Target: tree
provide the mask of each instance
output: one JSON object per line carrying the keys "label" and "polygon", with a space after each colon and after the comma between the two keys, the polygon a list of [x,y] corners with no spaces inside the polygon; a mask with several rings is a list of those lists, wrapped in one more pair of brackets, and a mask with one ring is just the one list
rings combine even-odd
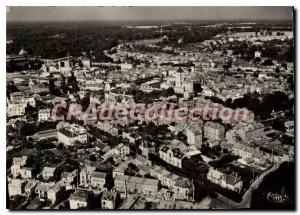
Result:
{"label": "tree", "polygon": [[89,156],[89,160],[93,162],[96,162],[97,160],[96,156],[93,154]]}

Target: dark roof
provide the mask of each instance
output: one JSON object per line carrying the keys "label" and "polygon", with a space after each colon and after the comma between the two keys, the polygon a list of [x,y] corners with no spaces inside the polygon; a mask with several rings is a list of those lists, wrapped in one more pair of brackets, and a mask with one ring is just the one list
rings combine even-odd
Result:
{"label": "dark roof", "polygon": [[165,152],[166,153],[169,149],[169,147],[165,146],[164,145],[161,149],[161,151]]}
{"label": "dark roof", "polygon": [[172,150],[174,157],[178,158],[182,158],[184,155],[180,150],[179,148],[176,148],[172,149]]}

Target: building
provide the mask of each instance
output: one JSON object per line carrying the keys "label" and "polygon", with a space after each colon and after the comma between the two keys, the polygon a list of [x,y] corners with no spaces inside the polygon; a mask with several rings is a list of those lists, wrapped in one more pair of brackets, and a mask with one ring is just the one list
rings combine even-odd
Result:
{"label": "building", "polygon": [[25,94],[22,92],[13,92],[15,93],[11,93],[10,96],[10,102],[15,104],[19,103],[23,103],[25,99]]}
{"label": "building", "polygon": [[35,188],[35,192],[40,200],[40,201],[44,201],[48,198],[47,194],[51,187],[53,187],[54,184],[52,183],[46,183],[38,182]]}
{"label": "building", "polygon": [[74,142],[83,143],[87,143],[87,133],[85,128],[79,125],[75,124],[71,124],[58,130],[58,141],[64,144],[65,145],[73,145],[76,143]]}
{"label": "building", "polygon": [[69,200],[70,209],[84,209],[88,208],[88,205],[90,193],[88,191],[82,190],[78,190],[72,194]]}
{"label": "building", "polygon": [[132,69],[133,67],[133,65],[128,63],[125,63],[121,64],[121,71],[127,71]]}
{"label": "building", "polygon": [[259,51],[255,51],[254,56],[254,58],[261,58],[261,54],[263,54]]}
{"label": "building", "polygon": [[195,148],[201,147],[202,141],[202,137],[203,133],[202,132],[202,128],[198,125],[192,125],[194,126],[189,126],[186,130],[187,141],[189,145],[193,146],[197,147]]}
{"label": "building", "polygon": [[143,141],[142,144],[139,145],[140,150],[141,148],[142,154],[143,156],[147,158],[148,158],[150,153],[155,153],[155,146],[153,142],[152,143]]}
{"label": "building", "polygon": [[294,130],[295,126],[294,125],[294,121],[286,121],[284,124],[286,129],[286,133],[291,135],[292,137],[294,134]]}
{"label": "building", "polygon": [[187,179],[183,179],[181,178],[176,180],[176,183],[173,190],[174,191],[173,198],[173,199],[180,200],[188,200],[192,198],[191,187],[192,187],[191,182]]}
{"label": "building", "polygon": [[104,131],[112,135],[112,136],[116,136],[120,133],[119,132],[118,128],[115,127],[109,123],[104,123],[100,121],[98,121],[97,124],[97,128],[99,128],[99,129]]}
{"label": "building", "polygon": [[33,180],[28,180],[26,185],[25,186],[25,195],[30,198],[31,197],[33,196],[35,192],[35,188],[37,184],[37,181]]}
{"label": "building", "polygon": [[46,180],[48,180],[54,177],[55,176],[55,172],[56,168],[54,167],[44,167],[42,171],[42,177]]}
{"label": "building", "polygon": [[234,191],[239,192],[241,191],[243,185],[243,181],[241,179],[237,174],[238,173],[225,174],[211,167],[209,170],[209,172],[207,174],[207,179],[212,182],[219,185],[224,188]]}
{"label": "building", "polygon": [[95,172],[96,168],[97,167],[88,166],[90,165],[86,165],[81,169],[80,176],[80,186],[84,187],[88,187],[91,183],[91,181],[92,173]]}
{"label": "building", "polygon": [[24,180],[18,179],[13,179],[8,185],[8,191],[9,197],[15,196],[18,195],[23,195],[25,191],[25,187],[26,183]]}
{"label": "building", "polygon": [[246,123],[244,122],[239,122],[238,124],[226,133],[226,139],[231,143],[235,143],[239,141],[248,142],[256,138],[259,138],[263,137],[264,133],[264,127],[261,123],[255,122]]}
{"label": "building", "polygon": [[25,114],[25,110],[26,106],[23,104],[19,104],[9,103],[7,107],[7,115],[8,117],[23,116]]}
{"label": "building", "polygon": [[25,167],[27,161],[27,157],[25,156],[21,156],[23,157],[14,157],[12,166],[11,167],[11,173],[14,179],[15,178],[19,177],[23,179],[28,179],[32,178],[32,168],[28,167]]}
{"label": "building", "polygon": [[118,195],[118,193],[117,192],[109,191],[105,191],[102,193],[101,202],[101,209],[115,209],[117,205]]}
{"label": "building", "polygon": [[91,60],[89,58],[85,57],[81,60],[83,68],[85,68],[90,69],[91,65]]}
{"label": "building", "polygon": [[91,184],[92,188],[95,188],[99,190],[103,190],[104,188],[104,186],[106,182],[106,173],[102,172],[92,172],[91,177]]}
{"label": "building", "polygon": [[70,56],[67,57],[60,58],[54,59],[43,59],[44,62],[42,66],[42,70],[45,72],[49,72],[51,73],[55,72],[59,72],[63,74],[64,75],[68,75],[72,69],[72,61],[71,63],[72,57]]}
{"label": "building", "polygon": [[115,185],[114,188],[117,191],[122,193],[133,194],[138,193],[148,195],[153,195],[155,196],[158,192],[160,185],[159,180],[132,176],[122,175],[117,175],[114,180]]}
{"label": "building", "polygon": [[62,181],[57,182],[53,187],[52,187],[48,190],[47,195],[48,200],[50,200],[52,204],[56,204],[54,203],[61,201],[63,198],[65,193],[65,189],[64,182]]}
{"label": "building", "polygon": [[39,122],[43,121],[47,121],[51,120],[51,113],[50,109],[41,109],[40,111],[39,109],[38,116],[38,120]]}
{"label": "building", "polygon": [[182,160],[184,156],[184,155],[179,148],[172,148],[174,149],[167,147],[169,146],[164,146],[160,149],[159,153],[159,157],[166,162],[172,165],[177,167],[182,168]]}
{"label": "building", "polygon": [[224,126],[220,124],[215,122],[209,122],[211,121],[207,122],[206,122],[204,126],[204,137],[211,140],[215,140],[220,141],[224,139],[225,135],[225,128]]}
{"label": "building", "polygon": [[36,106],[36,102],[34,97],[32,97],[24,96],[26,95],[22,92],[15,92],[10,94],[10,100],[7,101],[7,113],[8,117],[21,116],[22,116],[25,114],[25,110],[28,105],[35,107]]}
{"label": "building", "polygon": [[116,146],[117,152],[117,154],[121,156],[123,160],[125,158],[129,155],[130,152],[130,149],[128,145],[126,144],[121,143]]}
{"label": "building", "polygon": [[207,174],[207,179],[212,182],[216,184],[221,184],[222,178],[223,180],[224,175],[223,173],[217,170],[212,168],[211,166],[209,169],[209,172]]}
{"label": "building", "polygon": [[225,175],[222,181],[222,182],[221,186],[225,188],[233,191],[240,192],[242,190],[243,182],[239,176],[235,173],[230,174],[226,175]]}

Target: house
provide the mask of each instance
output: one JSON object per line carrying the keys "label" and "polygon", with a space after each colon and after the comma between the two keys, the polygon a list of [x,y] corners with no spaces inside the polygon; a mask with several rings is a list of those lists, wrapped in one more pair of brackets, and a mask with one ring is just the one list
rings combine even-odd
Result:
{"label": "house", "polygon": [[187,141],[189,145],[193,146],[197,147],[195,148],[201,147],[202,141],[202,137],[203,133],[202,132],[202,128],[198,125],[190,125],[186,130]]}
{"label": "house", "polygon": [[123,131],[122,136],[124,138],[128,139],[130,143],[133,143],[133,145],[136,141],[141,139],[141,138],[138,134],[134,133],[131,133]]}
{"label": "house", "polygon": [[208,138],[208,139],[220,141],[224,139],[225,135],[225,127],[222,125],[218,123],[209,121],[210,122],[206,122],[204,126],[204,137]]}
{"label": "house", "polygon": [[24,116],[22,117],[13,118],[9,119],[9,120],[7,124],[7,125],[11,125],[15,130],[17,128],[20,122],[28,123],[27,122],[26,116]]}
{"label": "house", "polygon": [[248,166],[256,161],[255,160],[255,159],[251,157],[245,157],[247,158],[242,158],[237,160],[238,162],[246,166]]}
{"label": "house", "polygon": [[46,183],[38,182],[35,189],[35,192],[40,200],[41,201],[45,201],[47,198],[47,194],[51,187],[53,187],[54,184],[52,183]]}
{"label": "house", "polygon": [[23,156],[21,157],[14,157],[13,160],[13,165],[20,165],[21,167],[25,165],[27,161],[27,156]]}
{"label": "house", "polygon": [[44,167],[42,171],[42,176],[45,180],[49,180],[51,178],[55,176],[55,172],[56,168],[54,167]]}
{"label": "house", "polygon": [[39,122],[43,121],[47,121],[51,120],[51,113],[50,109],[41,109],[40,111],[39,109],[38,116],[38,120]]}
{"label": "house", "polygon": [[32,197],[35,192],[35,188],[37,184],[37,181],[33,180],[28,180],[27,184],[25,186],[25,193],[27,197]]}
{"label": "house", "polygon": [[92,172],[91,177],[91,184],[92,188],[95,188],[99,190],[103,190],[104,186],[106,182],[106,173],[102,172]]}
{"label": "house", "polygon": [[124,193],[139,193],[147,195],[153,195],[155,196],[158,192],[160,185],[159,180],[155,179],[145,178],[132,176],[122,175],[117,175],[114,180],[114,185],[115,183],[114,189],[119,192]]}
{"label": "house", "polygon": [[27,157],[25,156],[21,157],[15,157],[13,160],[13,165],[11,167],[11,173],[14,179],[15,178],[19,177],[23,179],[28,179],[32,178],[32,168],[28,167],[25,167],[27,161]]}
{"label": "house", "polygon": [[72,69],[73,64],[72,63],[72,57],[70,56],[66,56],[68,57],[64,57],[55,59],[43,59],[44,63],[42,66],[42,70],[45,72],[59,72],[66,76],[69,74]]}
{"label": "house", "polygon": [[118,175],[124,175],[125,170],[126,170],[128,165],[128,161],[124,161],[126,162],[121,163],[115,168],[113,170],[113,178],[114,178]]}
{"label": "house", "polygon": [[232,174],[225,175],[222,181],[222,182],[221,186],[225,188],[233,191],[240,192],[242,188],[243,184],[243,182],[240,177],[236,174],[234,173],[230,173]]}
{"label": "house", "polygon": [[99,128],[99,129],[104,131],[112,135],[113,136],[118,136],[119,132],[118,128],[108,123],[104,123],[100,121],[98,121],[97,124],[97,128]]}
{"label": "house", "polygon": [[233,144],[231,150],[232,148],[232,153],[235,155],[242,157],[240,158],[245,158],[252,157],[253,153],[257,150],[247,145],[241,144]]}
{"label": "house", "polygon": [[24,180],[18,179],[13,179],[13,181],[12,179],[8,185],[8,191],[9,197],[11,197],[17,195],[23,195],[25,191],[25,187],[26,183]]}
{"label": "house", "polygon": [[88,191],[82,190],[77,190],[77,191],[73,193],[69,199],[70,210],[71,209],[84,209],[88,208],[89,204],[88,204],[90,199],[90,195],[91,195]]}
{"label": "house", "polygon": [[22,92],[15,92],[10,94],[10,100],[7,100],[7,113],[8,117],[21,116],[22,116],[25,114],[25,110],[28,104],[31,106],[35,107],[36,106],[36,102],[34,97],[32,97],[24,96],[26,95]]}
{"label": "house", "polygon": [[133,65],[128,63],[124,63],[122,64],[121,65],[121,71],[127,71],[133,68]]}
{"label": "house", "polygon": [[61,179],[64,180],[64,181],[66,185],[66,190],[73,189],[78,180],[78,170],[76,169],[71,172],[63,172],[61,176]]}
{"label": "house", "polygon": [[164,146],[160,149],[159,153],[159,157],[166,162],[172,165],[177,167],[182,168],[182,160],[184,156],[184,155],[179,148],[172,148],[174,149],[167,147],[169,146]]}
{"label": "house", "polygon": [[162,168],[162,167],[155,165],[151,168],[150,173],[151,176],[158,179],[162,185],[168,187],[169,189],[173,189],[175,186],[177,180],[179,179],[183,179],[183,178]]}
{"label": "house", "polygon": [[150,153],[155,153],[155,146],[153,142],[152,143],[143,141],[141,145],[138,147],[141,149],[142,153],[143,156],[147,158],[148,158]]}
{"label": "house", "polygon": [[59,181],[54,185],[54,186],[49,189],[47,193],[47,197],[51,202],[52,204],[56,204],[55,203],[62,200],[65,193],[65,188],[63,180]]}
{"label": "house", "polygon": [[109,191],[105,191],[102,193],[101,202],[101,209],[115,209],[117,205],[118,194],[117,192]]}
{"label": "house", "polygon": [[192,186],[189,180],[184,178],[180,178],[176,180],[176,183],[173,190],[174,191],[173,198],[174,199],[183,200],[187,200],[191,199],[191,188]]}
{"label": "house", "polygon": [[20,177],[24,179],[31,179],[32,177],[32,171],[33,169],[29,167],[22,167],[19,172],[20,173]]}
{"label": "house", "polygon": [[89,58],[85,57],[81,59],[82,64],[83,68],[85,68],[90,69],[91,65],[91,60]]}
{"label": "house", "polygon": [[7,113],[8,117],[23,116],[25,114],[25,110],[26,106],[23,104],[19,104],[9,103],[7,106]]}
{"label": "house", "polygon": [[117,154],[121,156],[122,158],[123,159],[127,157],[127,155],[129,155],[130,150],[128,145],[126,144],[121,143],[116,146],[117,152]]}
{"label": "house", "polygon": [[207,179],[212,182],[216,184],[219,184],[220,186],[223,176],[224,178],[224,174],[221,172],[217,170],[212,168],[211,166],[209,169],[209,172],[207,174]]}
{"label": "house", "polygon": [[294,129],[295,125],[294,127],[294,121],[287,121],[284,123],[286,130],[286,131],[289,135],[290,134],[294,135]]}
{"label": "house", "polygon": [[261,138],[264,134],[264,127],[261,123],[253,122],[247,123],[243,122],[239,122],[238,124],[226,133],[226,139],[231,143],[235,143],[239,141],[249,142],[249,141],[254,139],[257,138]]}
{"label": "house", "polygon": [[221,186],[224,188],[229,189],[233,191],[240,192],[242,188],[243,184],[243,182],[239,176],[235,173],[227,174],[225,174],[211,167],[207,175],[207,179],[212,182]]}
{"label": "house", "polygon": [[92,174],[96,169],[96,167],[88,166],[90,165],[86,165],[81,169],[80,176],[80,186],[84,187],[88,187],[91,183],[91,178]]}

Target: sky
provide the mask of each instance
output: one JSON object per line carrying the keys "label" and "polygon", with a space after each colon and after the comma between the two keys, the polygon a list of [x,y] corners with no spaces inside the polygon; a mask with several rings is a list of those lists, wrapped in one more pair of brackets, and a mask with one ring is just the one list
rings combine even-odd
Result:
{"label": "sky", "polygon": [[273,7],[268,6],[264,7],[193,7],[172,7],[168,6],[164,7],[95,7],[46,7],[30,7],[7,7],[7,21],[98,21],[102,20],[105,21],[109,20],[113,21],[128,20],[136,21],[141,20],[224,20],[229,19],[234,20],[238,19],[253,20],[262,20],[266,19],[270,20],[292,20],[293,14],[292,16],[293,8],[291,7]]}

